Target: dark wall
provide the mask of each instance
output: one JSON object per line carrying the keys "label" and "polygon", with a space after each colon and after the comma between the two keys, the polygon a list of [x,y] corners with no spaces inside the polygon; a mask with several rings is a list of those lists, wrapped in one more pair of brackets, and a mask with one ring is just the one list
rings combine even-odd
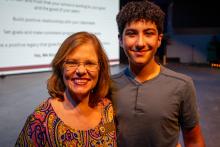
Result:
{"label": "dark wall", "polygon": [[196,28],[200,27],[201,28],[220,27],[220,23],[219,14],[220,7],[218,3],[213,1],[200,2],[202,1],[198,2],[174,2],[173,9],[173,17],[172,22],[174,29],[177,28]]}

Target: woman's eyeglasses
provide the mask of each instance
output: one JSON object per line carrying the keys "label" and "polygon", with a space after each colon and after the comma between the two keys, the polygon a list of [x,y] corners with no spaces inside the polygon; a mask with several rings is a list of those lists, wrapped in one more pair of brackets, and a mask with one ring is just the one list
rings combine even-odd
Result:
{"label": "woman's eyeglasses", "polygon": [[64,62],[64,68],[68,70],[74,71],[82,64],[87,71],[92,71],[90,72],[96,71],[97,71],[97,70],[99,66],[99,65],[98,63],[93,61],[89,61],[89,60],[84,62],[80,62],[75,60],[67,60],[65,61]]}

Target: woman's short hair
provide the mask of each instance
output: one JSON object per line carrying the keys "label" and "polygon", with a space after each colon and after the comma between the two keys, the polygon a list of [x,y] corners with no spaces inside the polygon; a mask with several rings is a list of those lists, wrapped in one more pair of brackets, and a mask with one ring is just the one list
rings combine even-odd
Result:
{"label": "woman's short hair", "polygon": [[99,76],[98,81],[95,87],[92,91],[92,93],[89,102],[90,106],[96,106],[101,99],[102,98],[106,97],[107,94],[109,89],[110,83],[110,74],[108,58],[103,48],[101,43],[97,37],[93,34],[88,32],[78,32],[74,34],[73,34],[64,40],[57,52],[51,64],[52,68],[52,74],[47,83],[47,87],[49,95],[53,98],[60,98],[60,100],[64,100],[64,92],[66,88],[63,79],[63,65],[64,61],[69,54],[75,49],[80,46],[89,42],[92,42],[96,50],[96,51],[98,58],[100,70],[99,71]]}

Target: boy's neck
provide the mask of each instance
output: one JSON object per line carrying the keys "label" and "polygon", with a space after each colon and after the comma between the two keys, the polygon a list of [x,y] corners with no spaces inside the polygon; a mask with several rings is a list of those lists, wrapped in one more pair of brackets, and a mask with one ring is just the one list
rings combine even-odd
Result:
{"label": "boy's neck", "polygon": [[156,77],[160,72],[160,65],[154,60],[153,60],[147,64],[143,66],[139,66],[131,64],[129,64],[131,71],[135,76],[135,80],[136,80],[141,83],[143,83],[145,81],[150,80]]}

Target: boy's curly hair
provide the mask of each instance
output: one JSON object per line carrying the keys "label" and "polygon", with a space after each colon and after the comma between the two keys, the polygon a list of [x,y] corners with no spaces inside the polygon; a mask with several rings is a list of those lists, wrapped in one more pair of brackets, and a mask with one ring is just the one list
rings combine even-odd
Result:
{"label": "boy's curly hair", "polygon": [[165,14],[160,8],[160,7],[153,3],[146,0],[142,0],[144,1],[132,1],[126,4],[120,11],[117,15],[116,18],[117,23],[119,32],[119,36],[121,36],[124,30],[126,24],[129,24],[134,21],[142,20],[151,21],[155,23],[157,27],[158,31],[159,34],[163,33],[164,28],[164,24]]}

